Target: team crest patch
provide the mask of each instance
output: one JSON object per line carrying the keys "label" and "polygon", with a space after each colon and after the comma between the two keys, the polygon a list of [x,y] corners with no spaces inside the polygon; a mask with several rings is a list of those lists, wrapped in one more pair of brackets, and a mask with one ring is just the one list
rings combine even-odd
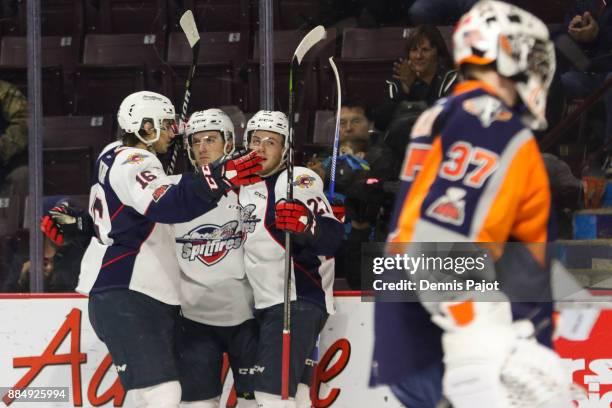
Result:
{"label": "team crest patch", "polygon": [[439,198],[427,209],[426,214],[431,217],[445,223],[449,223],[458,226],[463,224],[465,217],[465,202],[464,198],[466,194],[466,190],[456,187],[450,187],[447,190],[445,195]]}
{"label": "team crest patch", "polygon": [[245,206],[239,206],[240,220],[242,224],[242,231],[245,233],[253,233],[257,225],[261,220],[255,215],[253,213],[257,207],[253,204],[249,204]]}
{"label": "team crest patch", "polygon": [[489,127],[494,121],[508,121],[513,117],[513,113],[504,108],[501,102],[487,95],[465,100],[462,105],[465,111],[477,117],[485,128]]}
{"label": "team crest patch", "polygon": [[198,260],[207,266],[211,266],[221,261],[228,254],[230,250],[240,247],[244,241],[245,234],[239,228],[239,222],[234,220],[221,226],[212,224],[202,225],[195,228],[181,238],[177,238],[175,242],[183,244],[182,251],[182,258],[191,261]]}
{"label": "team crest patch", "polygon": [[295,186],[301,188],[309,188],[314,185],[315,181],[315,177],[303,174],[296,177],[294,183],[293,181],[293,186]]}
{"label": "team crest patch", "polygon": [[142,163],[147,156],[143,154],[139,153],[135,153],[130,155],[129,155],[125,161],[121,164],[137,164]]}
{"label": "team crest patch", "polygon": [[167,184],[161,186],[156,189],[155,190],[152,195],[154,201],[157,202],[160,200],[171,187],[172,185]]}

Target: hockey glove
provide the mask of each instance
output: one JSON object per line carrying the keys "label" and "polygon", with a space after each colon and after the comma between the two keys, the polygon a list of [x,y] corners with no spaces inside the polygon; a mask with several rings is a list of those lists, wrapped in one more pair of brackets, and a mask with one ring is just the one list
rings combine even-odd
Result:
{"label": "hockey glove", "polygon": [[236,173],[236,175],[229,179],[233,186],[239,186],[253,184],[263,180],[256,173],[262,170],[261,161],[264,159],[258,155],[255,151],[248,153],[243,150],[241,150],[228,157],[229,158],[224,163],[225,171],[231,171]]}
{"label": "hockey glove", "polygon": [[[262,169],[261,163],[262,159],[255,151],[248,154],[238,156],[237,153],[229,156],[225,156],[216,162],[209,165],[201,166],[199,173],[203,182],[198,190],[199,195],[207,200],[213,199],[216,200],[231,190],[235,190],[241,186],[255,183],[261,180],[259,176],[255,174]],[[227,177],[231,174],[235,174],[230,178]]]}
{"label": "hockey glove", "polygon": [[305,206],[302,202],[295,200],[291,201],[281,200],[276,203],[275,210],[275,222],[276,228],[296,234],[304,234],[314,238],[316,230],[316,223],[314,215],[307,206]]}
{"label": "hockey glove", "polygon": [[63,245],[66,242],[71,242],[80,234],[91,234],[91,219],[80,209],[64,204],[49,209],[49,213],[42,218],[40,226],[42,232],[54,243],[59,246]]}

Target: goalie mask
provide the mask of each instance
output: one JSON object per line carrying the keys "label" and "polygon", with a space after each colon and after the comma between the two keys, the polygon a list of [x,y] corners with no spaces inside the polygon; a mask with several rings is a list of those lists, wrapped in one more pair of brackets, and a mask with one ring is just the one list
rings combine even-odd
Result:
{"label": "goalie mask", "polygon": [[525,125],[535,130],[545,129],[547,125],[545,117],[547,93],[556,67],[553,43],[550,40],[548,30],[543,22],[529,12],[510,4],[499,1],[487,0],[479,2],[459,20],[453,36],[454,61],[460,67],[465,64],[482,65],[493,65],[499,74],[514,81],[516,90],[527,111],[521,118]]}
{"label": "goalie mask", "polygon": [[199,132],[210,131],[219,131],[224,142],[223,155],[228,155],[234,152],[235,148],[235,135],[234,126],[228,115],[220,109],[209,109],[202,111],[194,112],[191,116],[186,126],[186,131],[184,139],[189,159],[193,166],[197,168],[196,160],[192,150],[194,143],[193,136]]}
{"label": "goalie mask", "polygon": [[[160,94],[147,91],[140,91],[127,96],[122,102],[117,113],[118,125],[124,132],[133,134],[148,147],[160,139],[161,130],[166,128],[164,121],[175,123],[175,111],[174,107],[168,98]],[[155,129],[156,135],[153,139],[145,139],[144,124],[148,122],[151,123]]]}

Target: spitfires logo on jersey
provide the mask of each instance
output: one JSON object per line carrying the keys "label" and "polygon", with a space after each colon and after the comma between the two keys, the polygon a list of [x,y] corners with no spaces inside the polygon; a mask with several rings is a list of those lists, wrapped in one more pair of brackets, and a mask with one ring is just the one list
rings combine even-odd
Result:
{"label": "spitfires logo on jersey", "polygon": [[240,247],[244,241],[245,234],[238,229],[239,222],[234,220],[221,226],[208,224],[196,227],[182,238],[176,239],[176,243],[183,243],[182,254],[182,258],[187,259],[191,261],[198,260],[207,266],[211,266],[221,261],[227,255],[230,250]]}
{"label": "spitfires logo on jersey", "polygon": [[448,223],[459,226],[463,224],[465,217],[465,202],[464,198],[466,194],[466,190],[455,187],[450,187],[447,190],[445,195],[439,198],[427,209],[426,214],[430,217],[434,218],[442,222]]}
{"label": "spitfires logo on jersey", "polygon": [[465,100],[462,106],[465,111],[477,117],[480,121],[483,127],[487,128],[495,121],[509,121],[513,116],[511,112],[505,109],[500,101],[488,95],[485,95]]}
{"label": "spitfires logo on jersey", "polygon": [[242,226],[242,231],[245,233],[250,233],[254,232],[256,226],[261,220],[255,215],[252,214],[256,208],[255,204],[249,204],[245,206],[239,206],[240,219]]}
{"label": "spitfires logo on jersey", "polygon": [[130,155],[126,158],[126,160],[121,164],[138,164],[143,162],[146,157],[146,155],[139,153],[135,153]]}

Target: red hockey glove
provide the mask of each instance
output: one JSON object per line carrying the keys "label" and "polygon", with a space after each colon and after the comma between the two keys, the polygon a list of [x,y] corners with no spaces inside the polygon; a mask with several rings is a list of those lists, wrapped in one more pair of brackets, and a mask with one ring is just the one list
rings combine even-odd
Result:
{"label": "red hockey glove", "polygon": [[291,201],[282,200],[277,202],[275,208],[276,228],[293,233],[315,235],[316,222],[313,214],[308,207],[299,201],[295,200]]}
{"label": "red hockey glove", "polygon": [[90,234],[91,225],[91,220],[88,215],[84,213],[81,209],[69,206],[66,202],[50,209],[47,215],[42,218],[40,226],[41,231],[54,243],[59,246],[63,245],[66,242],[70,242],[76,238],[78,234]]}
{"label": "red hockey glove", "polygon": [[60,225],[54,221],[50,215],[45,215],[41,220],[40,227],[41,231],[55,244],[58,246],[62,245],[64,241],[64,233]]}
{"label": "red hockey glove", "polygon": [[237,175],[229,180],[235,186],[247,185],[256,183],[261,181],[261,177],[254,173],[259,172],[262,168],[261,161],[264,159],[258,155],[255,151],[251,151],[250,153],[242,155],[236,159],[230,160],[225,163],[225,171],[236,171]]}
{"label": "red hockey glove", "polygon": [[[214,163],[200,167],[200,174],[204,182],[202,186],[205,189],[199,189],[199,193],[207,199],[217,199],[226,194],[228,191],[236,189],[241,186],[255,183],[262,180],[259,176],[254,174],[263,168],[260,163],[263,159],[254,152],[244,155],[244,151],[240,151],[229,156],[226,156]],[[231,170],[238,173],[229,180],[226,176],[226,172]]]}

